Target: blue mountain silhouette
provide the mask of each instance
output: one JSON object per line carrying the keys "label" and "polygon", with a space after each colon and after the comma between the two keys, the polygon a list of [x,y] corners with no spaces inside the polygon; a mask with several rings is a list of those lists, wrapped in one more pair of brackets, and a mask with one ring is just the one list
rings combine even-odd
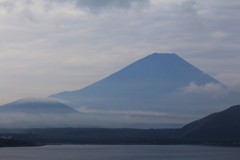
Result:
{"label": "blue mountain silhouette", "polygon": [[101,107],[108,108],[108,107],[113,108],[119,107],[124,108],[130,108],[134,106],[143,106],[138,103],[143,100],[143,99],[147,101],[150,99],[158,99],[163,96],[168,95],[192,83],[199,85],[203,85],[211,83],[216,84],[223,86],[219,81],[208,75],[192,65],[175,54],[170,54],[166,53],[162,54],[154,53],[133,63],[119,71],[93,84],[81,89],[74,91],[67,91],[49,96],[51,97],[64,99],[82,106],[85,106],[97,108]]}

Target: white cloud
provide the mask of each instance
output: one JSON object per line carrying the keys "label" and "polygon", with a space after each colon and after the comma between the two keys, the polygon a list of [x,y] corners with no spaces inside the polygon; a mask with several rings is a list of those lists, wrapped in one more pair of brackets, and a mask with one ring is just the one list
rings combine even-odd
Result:
{"label": "white cloud", "polygon": [[82,113],[94,113],[107,114],[111,114],[115,115],[115,114],[120,115],[124,115],[141,116],[171,116],[171,113],[160,112],[154,111],[149,111],[133,110],[108,110],[94,109],[90,109],[87,107],[81,107],[77,110]]}
{"label": "white cloud", "polygon": [[207,94],[207,95],[216,97],[217,96],[227,95],[229,93],[229,89],[221,84],[215,83],[208,83],[204,85],[198,85],[194,82],[191,82],[189,85],[181,89],[183,90],[185,94]]}
{"label": "white cloud", "polygon": [[1,127],[6,128],[31,128],[52,127],[74,127],[87,126],[92,121],[86,122],[88,121],[83,121],[84,119],[77,115],[65,115],[64,117],[59,115],[47,114],[42,114],[34,115],[22,113],[0,113],[0,123]]}
{"label": "white cloud", "polygon": [[229,35],[227,33],[219,31],[215,31],[209,34],[214,38],[219,39],[225,38]]}
{"label": "white cloud", "polygon": [[199,118],[199,115],[187,115],[177,114],[179,115],[168,113],[153,112],[137,111],[121,111],[123,112],[111,111],[106,112],[99,110],[91,110],[81,109],[82,113],[78,115],[74,114],[63,115],[47,114],[38,114],[14,113],[0,113],[0,126],[3,128],[40,128],[45,127],[43,128],[50,127],[111,127],[115,128],[124,127],[130,127],[137,128],[135,127],[147,128],[152,127],[156,128],[167,127],[180,127],[191,121],[193,119]]}
{"label": "white cloud", "polygon": [[149,1],[147,0],[100,0],[102,1],[96,0],[73,0],[77,7],[84,8],[94,13],[98,13],[102,11],[110,10],[123,9],[129,9],[133,7],[138,7],[138,9],[142,7],[146,7],[147,4],[148,6]]}

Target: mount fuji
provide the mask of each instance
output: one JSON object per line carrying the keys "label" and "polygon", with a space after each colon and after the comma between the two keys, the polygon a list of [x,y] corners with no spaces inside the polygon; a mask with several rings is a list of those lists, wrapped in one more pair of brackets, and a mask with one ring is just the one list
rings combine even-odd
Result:
{"label": "mount fuji", "polygon": [[83,112],[94,114],[95,118],[103,119],[109,116],[120,123],[127,119],[132,124],[142,126],[146,124],[150,126],[150,122],[154,126],[160,124],[164,126],[179,126],[218,110],[230,105],[234,105],[238,98],[238,97],[233,94],[228,92],[227,86],[186,61],[177,55],[172,53],[154,53],[129,65],[117,72],[93,84],[81,89],[73,91],[67,91],[51,95],[50,98],[57,98],[65,100],[73,104],[74,107]]}

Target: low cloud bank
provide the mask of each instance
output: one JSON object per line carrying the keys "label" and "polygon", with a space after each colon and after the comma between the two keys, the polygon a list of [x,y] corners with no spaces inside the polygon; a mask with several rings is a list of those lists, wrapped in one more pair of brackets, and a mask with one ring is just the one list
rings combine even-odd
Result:
{"label": "low cloud bank", "polygon": [[80,109],[81,114],[70,114],[62,116],[63,115],[45,114],[39,114],[35,115],[23,113],[0,113],[0,128],[34,128],[57,127],[96,127],[119,128],[125,127],[138,128],[154,128],[175,127],[180,127],[185,124],[189,122],[193,119],[197,119],[198,116],[194,115],[191,116],[187,115],[183,115],[179,114],[179,115],[167,113],[155,112],[133,111],[113,111],[97,110],[93,110],[85,108]]}
{"label": "low cloud bank", "polygon": [[209,83],[202,85],[198,85],[194,82],[191,82],[189,85],[183,88],[182,89],[185,94],[205,94],[215,96],[221,96],[229,94],[230,90],[231,89],[229,89],[223,85],[222,84],[214,83]]}

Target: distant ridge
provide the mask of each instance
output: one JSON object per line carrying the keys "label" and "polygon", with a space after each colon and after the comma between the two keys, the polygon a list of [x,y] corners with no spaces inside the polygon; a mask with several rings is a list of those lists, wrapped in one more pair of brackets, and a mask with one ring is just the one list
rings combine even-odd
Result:
{"label": "distant ridge", "polygon": [[7,105],[0,106],[0,113],[16,113],[35,114],[45,114],[58,115],[75,114],[79,113],[79,112],[72,108],[64,104],[57,101],[55,101],[51,99],[22,99],[11,103],[5,104]]}

